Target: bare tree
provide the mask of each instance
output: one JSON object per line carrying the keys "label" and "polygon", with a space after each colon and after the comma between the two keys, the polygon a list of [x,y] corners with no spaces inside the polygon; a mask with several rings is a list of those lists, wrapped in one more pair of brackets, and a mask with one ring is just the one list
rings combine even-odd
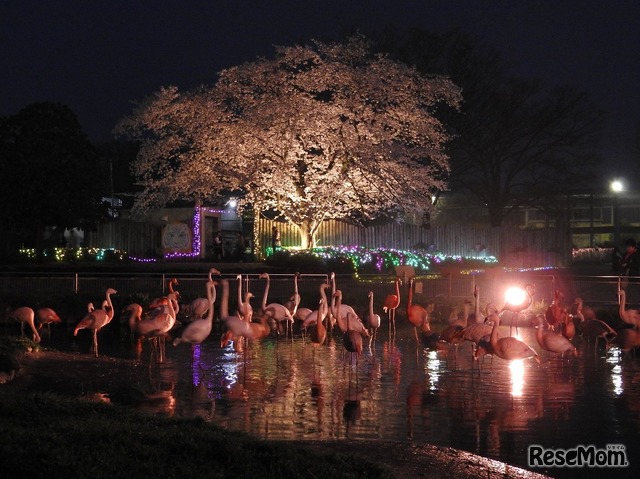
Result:
{"label": "bare tree", "polygon": [[384,49],[390,52],[392,57],[417,67],[420,71],[445,74],[462,89],[464,101],[459,111],[448,111],[443,118],[456,137],[450,144],[451,167],[450,188],[456,193],[468,193],[487,208],[491,226],[499,226],[514,211],[523,206],[538,205],[543,197],[588,185],[593,178],[596,165],[601,113],[585,94],[569,86],[550,87],[539,81],[519,78],[511,73],[511,66],[502,60],[495,50],[486,47],[476,38],[456,32],[440,36],[417,30],[402,37],[391,35],[381,40]]}
{"label": "bare tree", "polygon": [[440,103],[456,109],[460,99],[460,90],[444,76],[426,77],[411,67],[370,52],[367,40],[359,34],[338,44],[315,42],[309,46],[277,47],[275,59],[262,59],[224,70],[214,86],[183,94],[174,88],[163,89],[145,102],[119,124],[117,131],[144,142],[133,170],[145,189],[138,202],[140,208],[156,206],[177,198],[208,198],[225,189],[241,189],[244,193],[240,208],[250,205],[257,211],[275,210],[300,229],[304,247],[314,246],[316,230],[324,219],[332,218],[369,219],[381,214],[399,217],[407,211],[428,211],[431,207],[431,195],[444,187],[449,168],[448,158],[442,149],[449,136],[433,112]]}

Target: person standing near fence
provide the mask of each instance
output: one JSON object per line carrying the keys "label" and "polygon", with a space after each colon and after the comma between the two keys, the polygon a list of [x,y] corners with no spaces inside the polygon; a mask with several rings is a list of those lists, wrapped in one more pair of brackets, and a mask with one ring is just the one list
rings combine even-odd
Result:
{"label": "person standing near fence", "polygon": [[[621,284],[621,288],[627,292],[627,298],[631,297],[631,292],[627,290],[630,280],[629,277],[636,277],[640,276],[640,254],[638,251],[636,242],[632,237],[625,241],[626,249],[621,265],[621,273],[622,279]],[[630,281],[635,283],[638,280],[634,278]]]}
{"label": "person standing near fence", "polygon": [[275,227],[275,224],[272,228],[272,233],[271,242],[272,252],[274,253],[281,248],[281,244],[280,233],[276,225]]}

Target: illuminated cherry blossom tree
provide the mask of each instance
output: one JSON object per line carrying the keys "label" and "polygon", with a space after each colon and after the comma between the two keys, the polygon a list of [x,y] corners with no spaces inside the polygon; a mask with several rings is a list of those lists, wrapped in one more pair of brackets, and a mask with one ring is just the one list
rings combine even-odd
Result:
{"label": "illuminated cherry blossom tree", "polygon": [[175,88],[166,88],[155,94],[119,124],[118,131],[144,143],[133,170],[146,191],[138,198],[138,208],[157,206],[178,198],[206,199],[228,190],[240,189],[244,192],[239,208],[250,206],[256,211],[274,210],[300,229],[303,247],[313,246],[316,231],[324,219],[345,217],[361,222],[383,214],[397,218],[408,212],[425,212],[431,208],[431,196],[444,186],[449,167],[444,145],[448,138],[445,128],[435,114],[438,106],[457,107],[461,97],[459,89],[444,77],[426,77],[410,67],[370,52],[365,37],[357,35],[340,44],[314,43],[310,46],[277,47],[275,59],[262,59],[224,70],[214,86],[182,94]]}

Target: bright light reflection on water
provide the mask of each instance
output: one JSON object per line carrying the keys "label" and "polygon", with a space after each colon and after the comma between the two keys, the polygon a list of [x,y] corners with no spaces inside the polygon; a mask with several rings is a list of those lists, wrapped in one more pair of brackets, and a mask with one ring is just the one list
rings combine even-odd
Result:
{"label": "bright light reflection on water", "polygon": [[[535,339],[535,328],[519,326],[520,338],[540,354],[541,365],[531,359],[510,362],[495,358],[485,361],[480,372],[473,362],[470,342],[448,351],[430,351],[415,343],[412,328],[398,321],[398,334],[392,342],[382,327],[376,342],[357,359],[344,352],[341,335],[335,334],[323,347],[314,347],[296,334],[294,340],[272,337],[248,345],[245,353],[236,353],[231,345],[221,350],[216,332],[200,346],[181,345],[167,348],[167,362],[160,367],[149,367],[149,401],[141,401],[140,408],[148,412],[179,417],[198,417],[229,429],[240,430],[268,439],[313,440],[343,439],[408,441],[414,444],[428,443],[458,448],[523,467],[527,465],[526,451],[529,445],[536,444],[551,448],[570,448],[580,444],[626,444],[629,457],[640,457],[640,359],[621,356],[614,347],[607,354],[601,344],[598,350],[579,337],[574,339],[580,355],[563,360],[539,348]],[[572,477],[569,469],[553,469],[554,477]],[[640,463],[637,459],[627,471],[637,473]],[[140,361],[148,365],[150,356],[145,349]],[[504,325],[500,332],[503,337],[509,334],[509,326]]]}

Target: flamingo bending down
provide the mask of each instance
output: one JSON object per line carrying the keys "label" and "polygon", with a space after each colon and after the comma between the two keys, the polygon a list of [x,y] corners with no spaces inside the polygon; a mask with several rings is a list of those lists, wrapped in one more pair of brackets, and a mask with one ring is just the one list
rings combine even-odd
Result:
{"label": "flamingo bending down", "polygon": [[207,281],[206,288],[208,305],[207,309],[208,313],[206,318],[197,319],[188,324],[183,330],[180,337],[174,339],[173,343],[174,347],[183,342],[194,344],[200,344],[210,335],[212,328],[214,309],[213,305],[214,305],[216,297],[216,291],[215,287],[217,283],[213,281]]}
{"label": "flamingo bending down", "polygon": [[614,340],[618,333],[606,323],[604,321],[596,319],[585,319],[583,315],[582,320],[578,325],[578,329],[582,335],[590,338],[594,338],[596,348],[597,347],[598,338],[603,338],[607,344]]}
{"label": "flamingo bending down", "polygon": [[337,289],[333,297],[336,299],[335,306],[333,313],[339,327],[343,333],[351,330],[356,331],[367,337],[370,336],[369,332],[351,306],[342,304],[342,291]]}
{"label": "flamingo bending down", "polygon": [[369,304],[369,308],[367,318],[367,324],[371,330],[371,334],[369,342],[369,349],[373,340],[374,343],[377,330],[381,324],[381,319],[378,314],[374,313],[374,309],[373,305],[374,301],[374,294],[372,290],[368,294]]}
{"label": "flamingo bending down", "polygon": [[[149,309],[154,309],[167,304],[169,300],[168,301],[168,296],[164,296],[153,299],[149,305]],[[168,289],[170,294],[174,294],[177,296],[180,294],[174,290],[173,286],[179,284],[177,278],[170,278],[167,282]]]}
{"label": "flamingo bending down", "polygon": [[611,343],[608,343],[607,348],[614,344],[618,346],[623,353],[623,354],[627,355],[633,352],[636,348],[640,347],[640,331],[634,328],[625,328],[620,330],[616,336]]}
{"label": "flamingo bending down", "polygon": [[325,290],[331,286],[325,283],[321,283],[319,289],[320,298],[318,309],[310,312],[304,319],[302,327],[304,329],[314,325],[319,321],[323,321],[327,315],[329,311],[328,302]]}
{"label": "flamingo bending down", "polygon": [[[189,308],[191,319],[202,319],[204,315],[208,312],[209,304],[209,299],[204,297],[198,297],[191,301]],[[213,283],[212,274],[221,275],[221,272],[215,268],[211,268],[208,274],[208,281]]]}
{"label": "flamingo bending down", "polygon": [[47,327],[49,338],[51,335],[51,324],[60,324],[62,321],[58,314],[52,309],[47,307],[37,309],[36,316],[36,321],[38,324],[37,330],[41,330],[44,325],[48,326]]}
{"label": "flamingo bending down", "polygon": [[[289,310],[284,305],[277,303],[273,303],[267,304],[268,294],[270,286],[270,278],[268,273],[261,273],[260,278],[266,279],[266,283],[261,306],[261,313],[264,313],[268,308],[272,308],[272,318],[280,324],[285,321],[285,336],[292,329],[293,321],[294,321],[293,316]],[[278,328],[278,333],[280,333],[280,328]]]}
{"label": "flamingo bending down", "polygon": [[413,288],[414,278],[410,278],[409,285],[406,312],[408,321],[414,326],[414,330],[416,341],[418,341],[418,328],[422,328],[423,324],[428,321],[429,312],[423,307],[413,303]]}
{"label": "flamingo bending down", "polygon": [[622,320],[626,323],[631,325],[636,329],[640,328],[640,310],[636,309],[626,309],[626,293],[624,289],[620,289],[618,292],[619,298],[619,315]]}
{"label": "flamingo bending down", "polygon": [[538,327],[536,333],[536,339],[541,348],[547,351],[560,354],[563,359],[566,352],[577,356],[577,352],[576,348],[567,338],[560,334],[548,331],[546,333],[543,329],[546,321],[544,315],[540,314],[537,316],[538,322]]}
{"label": "flamingo bending down", "polygon": [[401,277],[397,277],[395,283],[395,294],[390,294],[386,296],[383,305],[383,311],[388,314],[389,328],[389,332],[395,334],[395,315],[396,311],[400,304],[400,293],[399,286],[401,281]]}
{"label": "flamingo bending down", "polygon": [[[158,362],[163,363],[165,356],[165,346],[166,336],[176,323],[177,307],[177,299],[174,293],[168,293],[168,304],[155,310],[155,314],[146,317],[138,321],[130,317],[130,324],[133,324],[133,329],[137,335],[153,341],[158,344]],[[135,306],[131,309],[136,310]]]}
{"label": "flamingo bending down", "polygon": [[32,340],[37,343],[41,342],[41,338],[35,326],[35,313],[33,309],[25,306],[26,307],[20,307],[15,310],[8,315],[20,322],[21,326],[21,335],[24,336],[24,328],[25,324],[29,326],[32,331]]}
{"label": "flamingo bending down", "polygon": [[490,335],[486,335],[479,339],[476,346],[473,356],[474,360],[478,362],[478,367],[480,371],[481,366],[479,361],[481,357],[484,363],[485,355],[491,355],[491,364],[492,364],[494,353],[492,346],[491,347]]}
{"label": "flamingo bending down", "polygon": [[113,305],[110,298],[112,294],[117,294],[117,291],[109,287],[106,291],[106,304],[103,309],[94,310],[88,313],[78,324],[74,330],[74,336],[77,336],[78,331],[82,329],[91,329],[93,334],[92,352],[94,353],[95,357],[99,357],[98,346],[98,332],[105,326],[110,323],[114,315]]}
{"label": "flamingo bending down", "polygon": [[514,360],[525,359],[533,357],[539,364],[541,362],[536,351],[523,342],[511,336],[500,338],[498,336],[498,331],[500,320],[500,316],[494,313],[490,317],[493,322],[494,322],[490,338],[490,343],[495,355],[502,359],[509,360]]}

